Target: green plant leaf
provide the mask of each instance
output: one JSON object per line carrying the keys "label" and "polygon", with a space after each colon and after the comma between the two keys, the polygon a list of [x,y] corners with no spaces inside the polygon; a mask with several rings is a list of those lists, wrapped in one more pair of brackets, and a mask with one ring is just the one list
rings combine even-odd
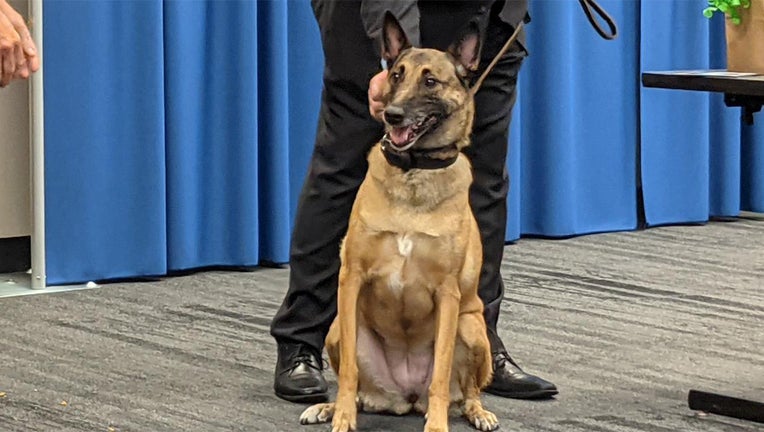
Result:
{"label": "green plant leaf", "polygon": [[728,18],[729,18],[731,22],[737,25],[741,23],[741,8],[749,8],[751,4],[751,0],[707,0],[708,6],[701,11],[705,17],[710,19],[718,12],[720,12]]}

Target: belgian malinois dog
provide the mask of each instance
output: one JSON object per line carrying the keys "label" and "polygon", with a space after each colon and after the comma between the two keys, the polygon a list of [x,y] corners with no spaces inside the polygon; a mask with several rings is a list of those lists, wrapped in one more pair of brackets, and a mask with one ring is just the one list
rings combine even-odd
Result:
{"label": "belgian malinois dog", "polygon": [[370,150],[368,172],[357,194],[341,249],[341,263],[338,292],[338,314],[326,338],[326,347],[332,368],[339,378],[336,402],[312,405],[299,417],[302,424],[333,421],[333,432],[356,430],[357,411],[404,414],[414,411],[426,415],[425,432],[447,432],[450,407],[458,410],[475,428],[486,431],[499,427],[496,416],[482,407],[480,393],[492,377],[492,362],[481,300],[477,293],[482,257],[481,237],[467,198],[472,180],[471,165],[461,150],[469,144],[475,109],[467,78],[478,66],[481,39],[477,27],[472,26],[446,51],[411,47],[400,25],[390,13],[383,22],[383,55],[391,65],[384,91],[386,136]]}

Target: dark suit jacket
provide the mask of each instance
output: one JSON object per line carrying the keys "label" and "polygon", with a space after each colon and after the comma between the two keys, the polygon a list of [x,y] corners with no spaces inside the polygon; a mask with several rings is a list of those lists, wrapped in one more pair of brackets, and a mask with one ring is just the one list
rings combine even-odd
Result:
{"label": "dark suit jacket", "polygon": [[[361,0],[361,17],[367,34],[372,40],[380,41],[380,32],[385,11],[390,11],[399,21],[413,46],[420,46],[420,33],[419,29],[420,17],[419,2],[415,0]],[[530,18],[528,14],[528,0],[505,0],[498,14],[502,21],[508,24],[514,29],[520,21],[529,22]],[[467,0],[462,2],[466,8],[472,8],[485,11],[491,9],[496,0]],[[521,31],[518,37],[518,42],[523,50],[527,52],[525,48],[525,32]],[[487,20],[482,24],[487,25]]]}

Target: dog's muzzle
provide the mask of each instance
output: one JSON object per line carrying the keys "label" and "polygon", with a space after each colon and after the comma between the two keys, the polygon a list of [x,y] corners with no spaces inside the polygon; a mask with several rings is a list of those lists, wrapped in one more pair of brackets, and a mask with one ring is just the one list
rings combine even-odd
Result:
{"label": "dog's muzzle", "polygon": [[441,115],[432,114],[417,120],[419,121],[409,123],[402,126],[392,125],[387,135],[389,140],[390,145],[398,151],[405,151],[412,147],[417,141],[422,136],[431,130],[434,130],[440,123]]}

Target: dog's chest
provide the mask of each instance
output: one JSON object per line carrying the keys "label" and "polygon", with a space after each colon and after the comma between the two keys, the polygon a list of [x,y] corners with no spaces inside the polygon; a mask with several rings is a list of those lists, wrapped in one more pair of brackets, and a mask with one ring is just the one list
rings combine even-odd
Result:
{"label": "dog's chest", "polygon": [[387,238],[378,249],[371,251],[372,259],[371,272],[373,285],[378,295],[383,295],[391,300],[399,303],[416,301],[417,297],[428,294],[448,270],[450,260],[448,256],[443,256],[443,251],[449,249],[443,245],[449,243],[447,239],[437,238],[422,234],[410,233],[389,233]]}
{"label": "dog's chest", "polygon": [[411,254],[413,247],[413,236],[408,234],[397,235],[396,239],[398,250],[399,255],[403,257],[404,259],[408,258]]}
{"label": "dog's chest", "polygon": [[404,273],[406,263],[410,261],[414,246],[414,236],[406,234],[396,236],[397,255],[393,259],[394,265],[389,270],[387,287],[394,296],[400,297],[405,287],[404,280],[407,280]]}

